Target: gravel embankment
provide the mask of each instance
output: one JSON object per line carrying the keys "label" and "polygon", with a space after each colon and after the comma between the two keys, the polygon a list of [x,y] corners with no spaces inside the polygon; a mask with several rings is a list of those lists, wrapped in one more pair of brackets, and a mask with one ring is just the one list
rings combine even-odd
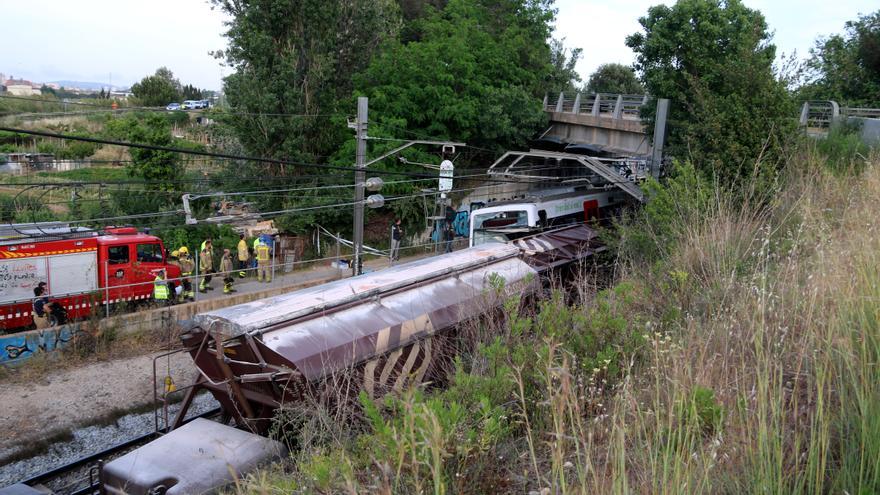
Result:
{"label": "gravel embankment", "polygon": [[[46,451],[33,457],[8,464],[0,467],[0,487],[15,483],[106,449],[155,430],[154,413],[150,412],[122,416],[113,424],[105,426],[89,426],[73,430],[73,440],[54,444]],[[195,399],[188,415],[190,417],[203,413],[219,406],[210,394],[201,394]],[[59,480],[49,487],[55,490],[64,491],[63,486],[70,486],[89,474],[86,470],[82,470],[68,479]],[[169,408],[175,413],[180,405],[176,404]]]}

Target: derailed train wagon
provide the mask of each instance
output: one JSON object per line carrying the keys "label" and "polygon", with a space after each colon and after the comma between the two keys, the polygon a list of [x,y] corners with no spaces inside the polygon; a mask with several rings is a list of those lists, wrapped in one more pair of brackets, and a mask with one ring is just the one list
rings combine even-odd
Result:
{"label": "derailed train wagon", "polygon": [[[277,410],[284,404],[303,400],[309,394],[331,389],[335,377],[345,376],[344,382],[375,396],[429,379],[443,361],[451,358],[455,347],[445,344],[454,338],[456,329],[464,322],[492,312],[512,293],[527,294],[538,290],[549,271],[588,257],[603,248],[597,245],[595,232],[585,225],[569,227],[508,243],[489,243],[445,255],[414,261],[381,271],[197,315],[184,325],[182,339],[199,373],[194,385],[188,388],[181,408],[165,436],[101,467],[101,488],[107,493],[188,493],[213,490],[264,461],[282,454],[283,446],[258,434],[266,434]],[[205,421],[181,425],[193,398],[199,390],[209,390],[238,428]],[[229,448],[234,437],[236,448]]]}
{"label": "derailed train wagon", "polygon": [[200,389],[208,389],[237,424],[253,431],[265,432],[276,409],[283,403],[300,399],[329,377],[348,372],[369,395],[376,395],[424,380],[449,353],[443,339],[461,323],[485,313],[498,306],[505,295],[535,291],[546,271],[586,258],[600,249],[594,231],[584,224],[545,233],[508,244],[491,243],[444,255],[406,263],[389,269],[197,315],[186,327],[182,337],[200,373],[195,386],[190,391],[178,416],[182,419],[191,396]]}

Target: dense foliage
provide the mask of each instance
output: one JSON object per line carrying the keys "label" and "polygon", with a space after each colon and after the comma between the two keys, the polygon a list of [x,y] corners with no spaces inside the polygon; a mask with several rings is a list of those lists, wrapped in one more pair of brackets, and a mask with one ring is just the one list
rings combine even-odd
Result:
{"label": "dense foliage", "polygon": [[[399,23],[397,5],[389,0],[330,0],[308,0],[297,2],[281,0],[231,1],[214,0],[214,4],[232,17],[227,34],[229,48],[216,54],[236,71],[225,79],[224,86],[230,108],[240,113],[227,121],[246,150],[257,155],[314,161],[332,153],[346,131],[343,118],[331,119],[332,114],[351,113],[351,76],[368,63],[372,54],[383,41],[396,33]],[[267,166],[269,175],[289,175],[283,166]]]}
{"label": "dense foliage", "polygon": [[[230,112],[218,116],[231,135],[216,140],[228,150],[297,161],[350,166],[354,160],[352,133],[345,125],[345,117],[354,113],[356,95],[370,96],[370,136],[382,137],[448,139],[497,150],[521,146],[546,122],[539,105],[546,87],[570,86],[577,78],[573,65],[579,52],[566,53],[561,44],[550,39],[555,11],[548,0],[505,0],[497,3],[484,0],[422,1],[315,1],[293,2],[273,0],[242,2],[216,0],[214,4],[233,17],[226,35],[230,48],[217,54],[236,70],[224,82]],[[314,169],[267,163],[234,163],[224,177],[238,187],[253,187],[262,182],[247,177],[284,177],[288,184],[315,185],[328,180],[349,182],[351,177],[307,178]],[[314,223],[349,231],[350,215],[337,209],[308,211],[278,219],[283,226],[298,230]],[[338,195],[352,192],[339,190],[335,198],[327,194],[261,198],[259,207],[264,211],[285,210],[301,206],[339,202]],[[395,214],[409,218],[422,209],[421,203],[394,203]],[[368,154],[375,156],[394,147],[386,142],[372,144]],[[373,165],[374,170],[405,169],[390,160]],[[410,193],[417,185],[383,190],[386,195]],[[419,161],[438,162],[437,156],[415,154]]]}
{"label": "dense foliage", "polygon": [[638,94],[644,94],[645,88],[637,78],[633,68],[621,64],[613,63],[601,64],[590,77],[585,88],[586,93]]}
{"label": "dense foliage", "polygon": [[356,88],[370,97],[371,109],[380,119],[393,119],[404,129],[433,137],[460,140],[476,146],[504,149],[521,146],[546,121],[540,106],[540,98],[550,85],[557,86],[561,80],[573,77],[572,67],[566,62],[555,65],[550,39],[554,12],[550,2],[509,0],[502,1],[452,0],[441,10],[432,10],[410,27],[415,41],[390,43],[356,79]]}
{"label": "dense foliage", "polygon": [[841,105],[860,106],[877,106],[880,102],[880,10],[872,14],[861,16],[857,19],[846,23],[844,33],[819,39],[811,53],[811,57],[808,62],[809,75],[811,80],[800,92],[803,99],[837,100]]}
{"label": "dense foliage", "polygon": [[[763,156],[761,163],[765,173],[777,165],[781,149],[792,127],[795,110],[784,84],[776,78],[773,68],[775,52],[764,17],[758,11],[747,8],[740,0],[681,0],[671,7],[663,5],[651,7],[647,15],[639,20],[643,30],[628,36],[627,43],[637,54],[635,67],[640,72],[648,93],[658,98],[670,98],[668,153],[680,159],[693,159],[693,163],[706,174],[730,185],[755,172],[757,157]],[[653,130],[654,118],[653,105],[643,109],[649,132]]]}
{"label": "dense foliage", "polygon": [[176,79],[171,71],[165,67],[161,67],[152,75],[144,77],[141,81],[132,85],[131,90],[133,94],[143,106],[165,106],[169,103],[179,101],[182,91],[180,81]]}

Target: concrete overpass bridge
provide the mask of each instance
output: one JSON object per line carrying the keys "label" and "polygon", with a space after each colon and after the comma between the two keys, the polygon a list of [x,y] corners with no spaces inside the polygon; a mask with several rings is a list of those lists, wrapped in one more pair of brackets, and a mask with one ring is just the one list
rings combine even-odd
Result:
{"label": "concrete overpass bridge", "polygon": [[549,118],[549,127],[539,139],[545,143],[558,143],[559,148],[555,150],[611,157],[641,157],[651,162],[652,175],[657,176],[662,156],[666,117],[668,110],[668,99],[659,99],[657,107],[657,123],[653,140],[649,139],[647,131],[640,119],[640,110],[651,98],[646,95],[564,93],[545,94],[543,107]]}

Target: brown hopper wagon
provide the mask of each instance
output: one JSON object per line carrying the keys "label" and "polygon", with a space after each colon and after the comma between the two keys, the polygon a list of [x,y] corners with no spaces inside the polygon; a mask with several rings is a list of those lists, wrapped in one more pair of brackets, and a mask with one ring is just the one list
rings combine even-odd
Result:
{"label": "brown hopper wagon", "polygon": [[[208,389],[239,426],[263,433],[278,406],[298,398],[328,377],[350,372],[369,395],[376,395],[424,380],[443,359],[448,359],[445,337],[459,324],[488,312],[507,294],[534,291],[545,271],[591,255],[597,250],[595,231],[581,224],[506,244],[490,243],[444,255],[411,262],[377,272],[197,315],[187,326],[182,338],[200,373],[185,402],[200,389]],[[187,412],[183,407],[179,419]]]}
{"label": "brown hopper wagon", "polygon": [[[448,345],[461,323],[492,313],[508,295],[534,293],[551,270],[585,258],[600,250],[594,230],[579,224],[508,243],[488,243],[448,254],[419,260],[372,273],[201,314],[185,324],[182,339],[198,371],[194,386],[188,388],[180,411],[163,437],[103,466],[100,479],[108,493],[146,493],[162,484],[169,494],[202,491],[230,481],[230,469],[242,474],[274,448],[277,455],[283,448],[256,434],[265,434],[278,408],[329,387],[337,376],[349,377],[361,389],[374,396],[431,378],[440,363],[451,358],[455,347]],[[192,400],[199,390],[209,390],[238,428],[217,424],[181,425]],[[233,451],[222,448],[233,435],[227,429],[253,436],[240,438],[242,447]],[[180,441],[173,460],[167,454],[176,437]],[[197,474],[185,466],[207,466]],[[208,473],[208,466],[220,467]],[[217,464],[218,455],[225,463]]]}

